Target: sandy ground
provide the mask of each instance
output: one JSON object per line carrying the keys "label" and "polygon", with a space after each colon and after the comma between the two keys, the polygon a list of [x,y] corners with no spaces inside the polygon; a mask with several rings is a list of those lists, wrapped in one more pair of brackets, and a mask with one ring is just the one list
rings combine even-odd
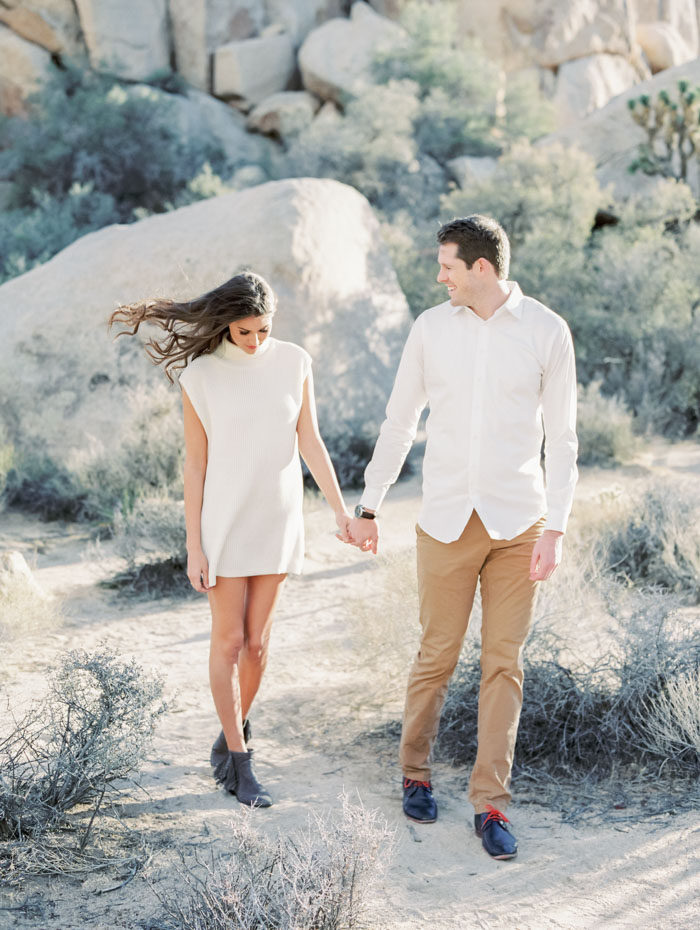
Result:
{"label": "sandy ground", "polygon": [[[380,708],[365,696],[382,690],[363,670],[355,625],[362,604],[374,597],[381,563],[335,541],[329,512],[312,500],[307,513],[307,556],[304,576],[290,579],[276,620],[269,667],[253,713],[258,773],[277,801],[271,810],[254,812],[263,830],[290,832],[305,824],[309,810],[337,809],[343,790],[382,812],[396,831],[397,844],[382,891],[391,914],[390,930],[422,928],[510,930],[560,930],[636,928],[663,930],[700,926],[700,812],[645,819],[640,812],[611,810],[576,826],[566,823],[561,811],[541,806],[531,785],[509,810],[521,851],[516,861],[491,861],[473,833],[464,772],[438,764],[433,778],[441,816],[434,826],[411,825],[400,812],[400,780],[393,739],[354,742],[353,735],[394,717],[401,700]],[[42,690],[45,666],[66,647],[93,648],[102,642],[162,674],[173,707],[161,723],[137,791],[122,806],[126,822],[148,835],[153,852],[147,875],[160,891],[172,891],[174,847],[193,844],[225,850],[230,821],[243,815],[237,801],[215,788],[208,763],[209,747],[218,730],[207,683],[208,607],[205,599],[142,601],[119,598],[96,584],[113,573],[117,564],[107,544],[96,554],[83,527],[39,523],[16,514],[2,514],[0,549],[23,550],[42,586],[62,601],[64,620],[60,628],[33,632],[5,650],[1,680],[15,703]],[[157,926],[162,908],[141,873],[120,890],[97,894],[119,883],[114,874],[96,874],[83,878],[36,879],[20,889],[0,892],[0,906],[28,905],[20,910],[0,910],[0,928],[67,930],[75,928],[147,928]],[[631,470],[586,472],[580,487],[581,499],[651,471],[696,474],[700,467],[700,447],[690,444],[669,449],[660,444],[647,450]],[[382,552],[389,556],[410,546],[419,505],[419,485],[415,477],[394,488],[382,511]],[[406,616],[407,636],[415,635],[415,617]]]}

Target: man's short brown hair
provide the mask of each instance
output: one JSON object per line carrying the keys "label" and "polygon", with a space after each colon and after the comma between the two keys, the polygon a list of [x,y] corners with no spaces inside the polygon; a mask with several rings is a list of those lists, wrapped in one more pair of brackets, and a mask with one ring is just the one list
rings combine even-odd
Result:
{"label": "man's short brown hair", "polygon": [[478,258],[486,258],[494,267],[499,279],[504,279],[508,276],[510,257],[510,247],[508,237],[504,229],[495,219],[477,214],[455,219],[443,225],[437,233],[438,244],[453,243],[457,245],[457,255],[470,268]]}

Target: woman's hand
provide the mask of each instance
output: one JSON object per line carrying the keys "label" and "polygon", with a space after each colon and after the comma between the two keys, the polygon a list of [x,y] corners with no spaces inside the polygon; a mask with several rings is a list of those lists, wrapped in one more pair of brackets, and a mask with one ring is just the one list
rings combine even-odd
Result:
{"label": "woman's hand", "polygon": [[346,511],[339,511],[335,513],[336,523],[338,527],[338,531],[336,534],[336,538],[346,543],[352,544],[352,538],[349,532],[349,526],[352,518]]}
{"label": "woman's hand", "polygon": [[188,552],[187,569],[187,576],[194,589],[200,593],[204,593],[210,589],[208,577],[209,571],[208,561],[201,548]]}

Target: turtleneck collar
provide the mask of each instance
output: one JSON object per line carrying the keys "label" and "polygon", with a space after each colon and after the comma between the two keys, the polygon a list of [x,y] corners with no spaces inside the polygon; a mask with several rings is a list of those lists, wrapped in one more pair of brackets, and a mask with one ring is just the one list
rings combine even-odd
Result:
{"label": "turtleneck collar", "polygon": [[272,343],[272,336],[265,339],[254,354],[250,354],[232,342],[225,336],[213,354],[218,357],[244,363],[253,363],[267,353]]}

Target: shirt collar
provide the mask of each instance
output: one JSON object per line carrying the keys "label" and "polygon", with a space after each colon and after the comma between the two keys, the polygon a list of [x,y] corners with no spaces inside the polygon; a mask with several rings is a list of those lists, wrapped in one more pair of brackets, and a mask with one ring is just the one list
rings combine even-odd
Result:
{"label": "shirt collar", "polygon": [[[503,304],[499,307],[494,315],[500,315],[505,311],[509,311],[516,319],[521,319],[523,310],[522,304],[523,298],[522,292],[517,282],[513,281],[507,281],[506,283],[509,289],[509,295]],[[452,307],[452,313],[455,314],[459,311],[467,308],[462,306]]]}

